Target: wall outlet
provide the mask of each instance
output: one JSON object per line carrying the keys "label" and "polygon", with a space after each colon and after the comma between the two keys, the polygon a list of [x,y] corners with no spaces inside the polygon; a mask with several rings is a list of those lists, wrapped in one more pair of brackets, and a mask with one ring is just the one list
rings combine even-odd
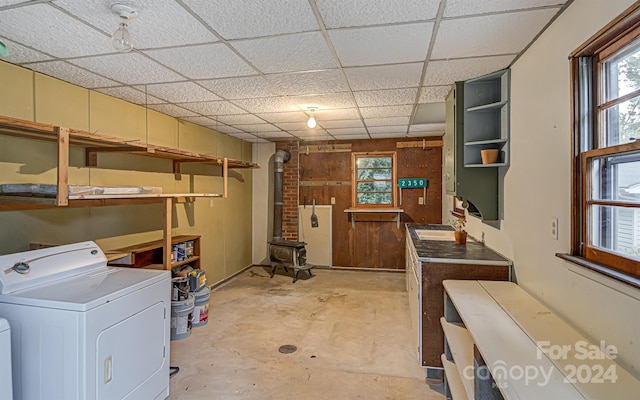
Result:
{"label": "wall outlet", "polygon": [[557,240],[558,240],[558,218],[556,217],[552,217],[550,223],[550,232],[552,239]]}
{"label": "wall outlet", "polygon": [[214,206],[214,200],[212,199],[210,199],[210,203],[209,204],[210,208],[213,208]]}
{"label": "wall outlet", "polygon": [[336,203],[336,201],[335,197],[331,197],[330,199],[330,203],[333,205],[337,204]]}
{"label": "wall outlet", "polygon": [[418,200],[418,204],[420,205],[424,205],[424,199],[423,197],[419,197]]}

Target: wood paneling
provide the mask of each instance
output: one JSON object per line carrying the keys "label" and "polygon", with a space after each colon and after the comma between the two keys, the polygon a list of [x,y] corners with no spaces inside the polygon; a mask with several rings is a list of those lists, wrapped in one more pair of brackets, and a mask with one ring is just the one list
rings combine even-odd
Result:
{"label": "wood paneling", "polygon": [[[441,205],[442,147],[430,147],[422,148],[422,138],[415,139],[421,146],[396,148],[399,141],[405,143],[414,139],[379,139],[330,142],[339,145],[350,144],[352,152],[397,151],[397,178],[427,178],[429,183],[426,192],[425,206],[418,204],[419,197],[423,197],[423,189],[404,189],[402,207],[405,211],[401,216],[401,225],[399,229],[395,221],[356,221],[353,228],[349,215],[343,211],[352,207],[351,186],[311,185],[299,185],[291,179],[288,183],[285,179],[285,208],[289,201],[299,201],[299,205],[310,205],[315,198],[316,205],[331,205],[331,198],[335,198],[332,215],[333,233],[333,265],[349,267],[404,269],[405,222],[430,223],[442,223]],[[351,181],[351,152],[306,152],[306,142],[299,147],[299,182]],[[285,174],[294,170],[298,147],[296,142],[280,142],[277,148],[286,148],[292,151],[292,161],[285,164]],[[288,221],[283,221],[283,231],[287,229]],[[297,199],[292,193],[294,189],[298,191]],[[308,145],[325,144],[325,142],[315,142]],[[432,137],[426,140],[441,140]]]}

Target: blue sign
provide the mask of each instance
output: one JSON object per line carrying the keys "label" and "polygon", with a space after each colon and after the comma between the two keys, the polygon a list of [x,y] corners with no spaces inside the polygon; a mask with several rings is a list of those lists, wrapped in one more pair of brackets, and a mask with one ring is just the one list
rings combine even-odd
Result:
{"label": "blue sign", "polygon": [[428,180],[425,178],[400,178],[402,179],[398,179],[398,187],[402,189],[415,188],[424,188],[428,187]]}

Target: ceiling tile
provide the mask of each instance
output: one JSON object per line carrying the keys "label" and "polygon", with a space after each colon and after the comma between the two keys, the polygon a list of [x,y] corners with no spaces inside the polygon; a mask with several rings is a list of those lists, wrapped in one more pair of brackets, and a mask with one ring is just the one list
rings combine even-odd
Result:
{"label": "ceiling tile", "polygon": [[149,50],[144,53],[160,62],[166,66],[175,70],[192,79],[203,79],[218,78],[247,75],[255,74],[256,71],[247,64],[224,44],[220,43],[200,45],[157,50]]}
{"label": "ceiling tile", "polygon": [[261,113],[256,115],[261,118],[272,123],[287,122],[306,122],[309,118],[304,112],[300,111],[294,111],[292,112],[270,113]]}
{"label": "ceiling tile", "polygon": [[95,91],[105,94],[128,101],[132,103],[142,105],[149,104],[153,104],[164,103],[164,101],[149,95],[145,95],[145,93],[139,90],[126,86],[119,86],[121,87],[103,88],[95,89]]}
{"label": "ceiling tile", "polygon": [[301,71],[333,68],[337,67],[329,51],[322,34],[318,32],[306,33],[238,41],[231,44],[254,65],[264,73],[276,73]]}
{"label": "ceiling tile", "polygon": [[406,134],[408,127],[405,125],[401,125],[399,126],[387,126],[369,127],[368,129],[370,134],[373,135],[387,133],[402,134]]}
{"label": "ceiling tile", "polygon": [[49,60],[53,59],[45,54],[38,51],[22,45],[7,39],[6,40],[3,36],[2,40],[5,44],[10,54],[2,60],[16,64]]}
{"label": "ceiling tile", "polygon": [[239,139],[246,140],[253,140],[258,139],[255,135],[248,133],[231,133],[233,134],[228,134],[228,135]]}
{"label": "ceiling tile", "polygon": [[407,135],[403,133],[383,132],[379,133],[372,134],[371,135],[373,139],[388,138],[403,138],[407,137]]}
{"label": "ceiling tile", "polygon": [[454,17],[458,16],[480,14],[503,11],[516,10],[536,7],[540,7],[558,5],[562,5],[568,1],[560,0],[503,0],[481,1],[455,0],[448,0],[444,12],[444,17]]}
{"label": "ceiling tile", "polygon": [[358,67],[345,68],[345,72],[352,90],[364,90],[385,89],[402,88],[417,87],[419,83],[423,67],[423,63],[412,63],[408,64],[404,64],[380,66]]}
{"label": "ceiling tile", "polygon": [[199,86],[192,82],[177,82],[175,83],[168,83],[147,85],[147,89],[148,93],[157,97],[173,103],[184,102],[211,101],[216,100],[220,100],[220,98],[211,92]]}
{"label": "ceiling tile", "polygon": [[47,4],[43,3],[0,11],[0,36],[8,39],[61,58],[84,56],[114,52],[110,37],[84,24],[79,23],[71,17]]}
{"label": "ceiling tile", "polygon": [[252,0],[217,0],[213,2],[197,0],[184,0],[184,3],[199,14],[201,18],[226,39],[230,39],[254,37],[319,30],[312,8],[307,1],[283,0],[258,1]]}
{"label": "ceiling tile", "polygon": [[367,130],[363,127],[359,128],[341,128],[327,129],[330,134],[335,135],[367,135]]}
{"label": "ceiling tile", "polygon": [[222,97],[229,100],[238,99],[265,97],[271,97],[279,95],[270,84],[261,76],[246,76],[248,77],[227,78],[197,81],[203,86]]}
{"label": "ceiling tile", "polygon": [[245,99],[233,100],[233,103],[252,113],[262,113],[279,112],[296,111],[299,109],[289,100],[282,97],[271,97],[267,98],[263,98]]}
{"label": "ceiling tile", "polygon": [[412,105],[404,105],[400,106],[395,106],[373,107],[364,107],[360,108],[360,112],[364,118],[376,118],[395,117],[399,117],[410,116],[412,111],[413,107]]}
{"label": "ceiling tile", "polygon": [[409,133],[420,133],[424,134],[426,132],[444,132],[445,128],[447,127],[447,123],[438,123],[434,124],[429,124],[409,125]]}
{"label": "ceiling tile", "polygon": [[257,133],[258,136],[262,138],[292,138],[292,137],[288,132],[278,131],[274,131],[272,132],[261,132]]}
{"label": "ceiling tile", "polygon": [[355,107],[355,103],[351,95],[345,92],[346,93],[337,93],[318,95],[291,97],[290,100],[304,110],[308,109],[310,107],[315,107],[319,110],[323,110],[347,108]]}
{"label": "ceiling tile", "polygon": [[279,90],[281,94],[288,95],[305,95],[331,93],[348,91],[348,85],[342,73],[337,69],[329,70],[269,75],[268,78]]}
{"label": "ceiling tile", "polygon": [[239,114],[237,115],[225,115],[217,117],[217,120],[226,124],[234,125],[235,124],[260,124],[265,122],[262,119],[252,114]]}
{"label": "ceiling tile", "polygon": [[233,104],[227,101],[212,101],[208,102],[180,103],[179,105],[184,108],[203,115],[216,116],[220,115],[239,114],[245,114],[246,112]]}
{"label": "ceiling tile", "polygon": [[[122,2],[126,4],[132,4],[139,15],[134,19],[127,22],[128,29],[132,36],[135,48],[140,49],[175,46],[217,41],[216,36],[174,0],[137,0],[133,2]],[[114,1],[108,2],[102,0],[56,0],[55,4],[92,25],[110,34],[114,32],[123,21],[111,11],[110,6]]]}
{"label": "ceiling tile", "polygon": [[317,5],[324,22],[328,28],[345,27],[380,24],[414,21],[432,19],[436,16],[438,9],[439,1],[410,0],[396,0],[392,1],[380,0],[316,0]]}
{"label": "ceiling tile", "polygon": [[457,81],[462,81],[480,76],[506,68],[513,60],[515,56],[510,55],[506,56],[499,56],[465,59],[442,61],[429,61],[424,81],[425,86],[449,85]]}
{"label": "ceiling tile", "polygon": [[375,106],[396,105],[413,104],[415,100],[417,92],[417,88],[408,88],[404,89],[393,89],[369,91],[360,91],[354,92],[354,94],[356,101],[360,107]]}
{"label": "ceiling tile", "polygon": [[211,129],[213,129],[221,133],[229,134],[240,133],[244,132],[236,128],[230,126],[224,125],[218,124],[220,125],[212,126],[210,124]]}
{"label": "ceiling tile", "polygon": [[359,119],[360,115],[356,108],[349,108],[347,109],[321,110],[315,111],[315,116],[319,124],[324,121],[347,120]]}
{"label": "ceiling tile", "polygon": [[379,126],[408,125],[409,121],[409,117],[392,117],[388,118],[366,118],[364,122],[369,127]]}
{"label": "ceiling tile", "polygon": [[0,7],[4,7],[6,6],[18,4],[23,3],[30,1],[31,0],[0,0]]}
{"label": "ceiling tile", "polygon": [[49,62],[45,62],[30,64],[24,64],[23,66],[30,69],[62,80],[82,87],[91,89],[101,87],[109,87],[121,85],[121,83],[108,79],[63,61],[51,61]]}
{"label": "ceiling tile", "polygon": [[299,138],[303,141],[329,141],[334,140],[334,137],[330,135],[315,135],[311,136],[302,136]]}
{"label": "ceiling tile", "polygon": [[187,121],[203,126],[214,126],[218,123],[216,121],[210,118],[201,116],[194,116],[190,117],[184,117],[180,119]]}
{"label": "ceiling tile", "polygon": [[308,129],[306,121],[302,122],[284,122],[276,123],[274,124],[283,130],[288,131],[300,130],[304,130]]}
{"label": "ceiling tile", "polygon": [[197,114],[178,106],[171,104],[152,104],[147,106],[148,108],[177,118],[186,117],[197,116]]}
{"label": "ceiling tile", "polygon": [[306,128],[308,129],[300,130],[289,130],[288,132],[291,134],[300,138],[307,137],[315,137],[327,135],[326,131],[317,128],[313,129]]}
{"label": "ceiling tile", "polygon": [[360,119],[352,119],[348,120],[322,120],[317,123],[325,129],[346,128],[364,128],[364,125]]}
{"label": "ceiling tile", "polygon": [[422,87],[422,89],[418,103],[433,103],[444,102],[446,97],[452,87],[448,85],[442,86],[426,86]]}
{"label": "ceiling tile", "polygon": [[359,66],[408,62],[424,61],[429,44],[434,23],[416,23],[414,24],[334,30],[329,31],[329,35],[338,55],[342,66]]}
{"label": "ceiling tile", "polygon": [[84,68],[117,81],[129,84],[145,84],[160,83],[170,81],[180,81],[185,79],[183,77],[153,61],[139,54],[133,52],[124,54],[116,54],[100,56],[70,60],[70,62]]}
{"label": "ceiling tile", "polygon": [[367,134],[346,135],[340,135],[334,134],[333,136],[338,140],[353,140],[366,139],[370,139],[370,136]]}
{"label": "ceiling tile", "polygon": [[523,50],[536,34],[542,30],[558,10],[554,9],[546,9],[466,18],[462,19],[446,20],[441,22],[431,58],[443,59],[504,54],[516,54]]}
{"label": "ceiling tile", "polygon": [[232,125],[235,127],[244,131],[253,133],[258,132],[268,132],[277,131],[278,129],[277,127],[271,124],[266,123],[262,123],[260,124],[248,124],[244,125],[238,124]]}

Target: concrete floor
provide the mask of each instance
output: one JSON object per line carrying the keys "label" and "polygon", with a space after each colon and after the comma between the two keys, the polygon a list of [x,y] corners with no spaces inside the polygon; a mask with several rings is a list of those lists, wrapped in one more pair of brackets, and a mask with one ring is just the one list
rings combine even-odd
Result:
{"label": "concrete floor", "polygon": [[[314,277],[308,279],[306,272],[300,272],[301,278],[293,285],[290,270],[287,276],[282,269],[271,280],[267,268],[253,267],[224,285],[213,290],[210,302],[209,321],[207,325],[193,329],[190,338],[171,342],[171,364],[181,367],[179,373],[171,379],[170,399],[355,399],[443,399],[440,384],[431,388],[425,382],[423,369],[419,367],[413,344],[404,274],[397,273],[314,269]],[[298,347],[293,354],[281,354],[277,348],[289,344]]]}

